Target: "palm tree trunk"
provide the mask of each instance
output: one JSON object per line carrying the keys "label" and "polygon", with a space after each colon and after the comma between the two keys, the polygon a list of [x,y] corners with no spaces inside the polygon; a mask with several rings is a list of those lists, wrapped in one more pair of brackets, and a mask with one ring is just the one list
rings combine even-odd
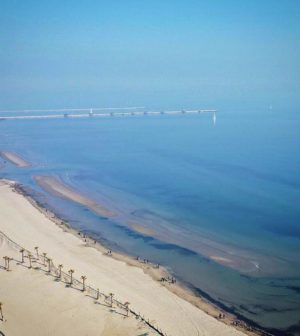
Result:
{"label": "palm tree trunk", "polygon": [[22,256],[22,258],[21,262],[24,263],[24,250],[22,249],[21,248],[20,252]]}
{"label": "palm tree trunk", "polygon": [[2,303],[0,301],[0,313],[1,319],[3,322],[4,319],[2,307]]}

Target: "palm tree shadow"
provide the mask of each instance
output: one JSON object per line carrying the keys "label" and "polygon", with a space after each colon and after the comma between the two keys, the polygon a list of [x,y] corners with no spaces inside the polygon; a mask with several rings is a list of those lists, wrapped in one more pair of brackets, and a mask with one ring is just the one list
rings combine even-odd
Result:
{"label": "palm tree shadow", "polygon": [[18,263],[20,264],[16,264],[18,265],[28,269],[32,269],[33,267],[28,266],[23,263]]}
{"label": "palm tree shadow", "polygon": [[115,313],[124,317],[127,317],[127,314],[124,314],[114,309],[110,309],[111,314],[112,313]]}
{"label": "palm tree shadow", "polygon": [[[96,300],[95,299],[94,304],[103,306],[111,309],[109,310],[111,313],[115,313],[120,315],[124,317],[127,317],[127,313],[125,314],[122,313],[117,311],[117,310],[111,307],[110,304],[108,304],[102,303]],[[88,295],[85,295],[89,297],[90,297],[94,299],[92,296]]]}
{"label": "palm tree shadow", "polygon": [[108,304],[102,303],[98,301],[94,301],[94,305],[95,304],[107,307],[111,308],[112,307]]}
{"label": "palm tree shadow", "polygon": [[32,261],[36,264],[39,264],[41,266],[46,267],[46,265],[42,263],[35,259],[35,260]]}
{"label": "palm tree shadow", "polygon": [[37,266],[33,267],[31,267],[35,270],[41,270],[41,267]]}
{"label": "palm tree shadow", "polygon": [[65,286],[67,288],[69,288],[82,292],[82,288],[78,288],[73,286],[72,284],[68,283],[66,283]]}
{"label": "palm tree shadow", "polygon": [[89,297],[95,300],[95,302],[97,302],[95,297],[91,295],[87,294],[84,296]]}

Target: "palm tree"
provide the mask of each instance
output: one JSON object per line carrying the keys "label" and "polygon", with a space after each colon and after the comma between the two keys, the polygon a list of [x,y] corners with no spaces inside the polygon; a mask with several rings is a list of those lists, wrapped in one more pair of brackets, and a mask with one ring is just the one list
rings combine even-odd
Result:
{"label": "palm tree", "polygon": [[29,252],[28,254],[29,264],[29,268],[32,268],[32,256]]}
{"label": "palm tree", "polygon": [[51,271],[51,265],[52,259],[51,258],[47,258],[48,266],[48,273],[52,272]]}
{"label": "palm tree", "polygon": [[124,304],[127,314],[127,318],[129,315],[129,305],[130,303],[129,302],[125,302]]}
{"label": "palm tree", "polygon": [[2,306],[3,308],[3,304],[4,303],[0,302],[0,312],[1,320],[3,321],[4,318],[3,313]]}
{"label": "palm tree", "polygon": [[38,246],[34,247],[34,248],[36,252],[37,260],[39,258],[39,254],[38,251],[39,247]]}
{"label": "palm tree", "polygon": [[72,285],[73,281],[73,275],[74,271],[75,270],[71,269],[67,272],[70,274],[70,285]]}
{"label": "palm tree", "polygon": [[58,265],[59,273],[59,278],[61,279],[63,265],[61,264]]}
{"label": "palm tree", "polygon": [[43,254],[44,262],[43,263],[45,267],[46,265],[46,259],[47,253],[44,252]]}
{"label": "palm tree", "polygon": [[7,271],[9,271],[9,268],[10,264],[9,264],[12,259],[13,261],[13,258],[7,257],[6,256],[7,264]]}
{"label": "palm tree", "polygon": [[5,265],[4,266],[5,271],[7,268],[7,256],[5,256],[3,257],[4,261]]}
{"label": "palm tree", "polygon": [[83,284],[82,291],[85,291],[85,284],[86,276],[81,276],[81,277]]}
{"label": "palm tree", "polygon": [[22,248],[20,251],[20,252],[22,256],[22,261],[20,262],[24,263],[24,251],[26,251]]}
{"label": "palm tree", "polygon": [[113,304],[113,298],[114,294],[113,293],[109,293],[110,299],[110,305],[112,308]]}

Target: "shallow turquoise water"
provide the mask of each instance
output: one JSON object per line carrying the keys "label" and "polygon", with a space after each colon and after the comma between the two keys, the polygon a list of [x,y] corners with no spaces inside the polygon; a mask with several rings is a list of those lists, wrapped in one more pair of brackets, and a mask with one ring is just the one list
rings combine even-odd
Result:
{"label": "shallow turquoise water", "polygon": [[[139,255],[170,267],[176,276],[204,292],[213,299],[249,319],[269,328],[286,330],[290,328],[292,334],[299,332],[300,300],[300,155],[300,120],[296,113],[284,113],[280,111],[260,115],[253,113],[219,113],[215,127],[209,115],[110,118],[106,119],[84,119],[0,121],[0,150],[16,151],[34,165],[28,169],[19,169],[8,163],[0,170],[2,176],[16,179],[39,192],[40,198],[71,222],[73,226],[86,231],[110,245],[133,255]],[[74,187],[113,208],[120,215],[118,223],[97,216],[82,207],[46,194],[31,179],[36,174],[55,175]],[[129,221],[139,222],[152,229],[157,234],[155,238],[145,237],[129,229],[125,223]],[[220,265],[208,259],[207,256],[220,256],[232,261],[233,268]]]}

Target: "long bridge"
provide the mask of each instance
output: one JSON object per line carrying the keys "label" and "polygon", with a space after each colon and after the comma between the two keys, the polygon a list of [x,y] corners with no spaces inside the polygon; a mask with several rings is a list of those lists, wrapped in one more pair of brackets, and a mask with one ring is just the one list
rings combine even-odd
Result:
{"label": "long bridge", "polygon": [[[66,118],[73,118],[100,117],[129,116],[144,116],[167,115],[192,114],[212,113],[214,124],[216,121],[216,109],[198,109],[190,110],[186,109],[176,110],[147,111],[139,111],[140,109],[144,109],[144,107],[122,107],[118,108],[93,108],[71,109],[61,109],[19,110],[12,110],[0,111],[0,120],[32,119],[43,119]],[[9,114],[12,113],[22,113],[22,115],[5,115],[1,116],[1,114]],[[49,112],[55,112],[55,114],[45,114]],[[34,114],[38,112],[41,114]]]}

